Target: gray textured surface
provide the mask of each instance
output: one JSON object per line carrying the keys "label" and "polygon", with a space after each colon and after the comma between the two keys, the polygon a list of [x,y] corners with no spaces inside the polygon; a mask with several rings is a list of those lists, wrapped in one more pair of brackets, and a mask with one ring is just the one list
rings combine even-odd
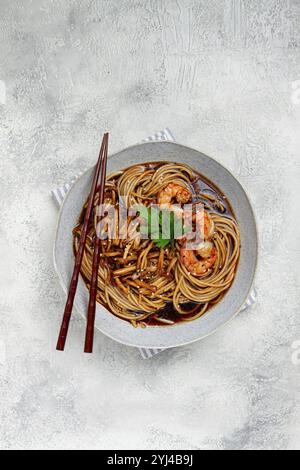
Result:
{"label": "gray textured surface", "polygon": [[[300,366],[292,363],[293,342],[300,339],[299,263],[300,259],[299,189],[300,95],[294,88],[299,86],[300,0],[182,0],[150,1],[0,0],[0,79],[6,84],[6,105],[1,84],[0,125],[1,158],[0,271],[0,448],[212,448],[216,449],[281,448],[299,448],[300,414],[299,382]],[[225,164],[243,183],[255,206],[261,235],[261,258],[258,276],[259,304],[212,337],[198,344],[165,353],[148,362],[141,359],[137,352],[98,335],[95,354],[90,358],[81,353],[84,331],[81,319],[74,317],[67,351],[63,354],[55,353],[55,342],[64,300],[52,267],[51,250],[57,214],[48,193],[50,189],[94,162],[103,129],[111,130],[113,151],[134,143],[168,124],[178,141],[197,148]]]}

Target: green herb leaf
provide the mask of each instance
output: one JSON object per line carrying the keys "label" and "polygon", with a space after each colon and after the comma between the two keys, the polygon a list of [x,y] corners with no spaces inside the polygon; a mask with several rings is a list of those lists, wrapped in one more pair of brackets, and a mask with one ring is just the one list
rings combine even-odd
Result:
{"label": "green herb leaf", "polygon": [[171,242],[171,240],[169,239],[165,239],[159,238],[161,239],[154,239],[153,241],[157,246],[159,248],[163,249],[167,247]]}
{"label": "green herb leaf", "polygon": [[163,210],[161,211],[156,208],[150,208],[140,205],[136,209],[143,221],[141,225],[140,231],[143,235],[148,236],[150,235],[154,243],[160,248],[165,248],[169,245],[175,243],[175,237],[181,236],[191,230],[191,227],[183,227],[183,223],[181,218],[176,216],[173,211]]}

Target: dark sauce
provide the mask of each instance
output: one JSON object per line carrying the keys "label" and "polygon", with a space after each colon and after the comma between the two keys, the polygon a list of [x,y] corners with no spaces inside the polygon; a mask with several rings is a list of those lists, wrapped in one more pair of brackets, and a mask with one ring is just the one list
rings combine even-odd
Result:
{"label": "dark sauce", "polygon": [[[183,322],[183,315],[179,314],[175,309],[172,303],[168,303],[165,308],[161,310],[156,313],[156,318],[153,316],[144,322],[149,326],[172,326],[172,324],[165,323],[158,321],[157,317],[163,320],[171,321],[175,324]],[[203,307],[203,304],[199,304],[192,302],[188,302],[180,307],[188,313],[184,315],[184,319],[188,320],[190,318],[200,312]]]}

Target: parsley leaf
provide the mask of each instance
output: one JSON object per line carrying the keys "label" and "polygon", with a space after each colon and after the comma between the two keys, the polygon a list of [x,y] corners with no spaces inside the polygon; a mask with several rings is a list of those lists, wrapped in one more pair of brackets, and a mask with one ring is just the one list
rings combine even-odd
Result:
{"label": "parsley leaf", "polygon": [[158,248],[164,249],[169,245],[174,244],[176,239],[191,230],[191,227],[184,227],[182,219],[175,215],[174,211],[163,210],[153,207],[137,206],[136,210],[139,212],[142,222],[140,228],[140,232],[146,239],[149,235]]}

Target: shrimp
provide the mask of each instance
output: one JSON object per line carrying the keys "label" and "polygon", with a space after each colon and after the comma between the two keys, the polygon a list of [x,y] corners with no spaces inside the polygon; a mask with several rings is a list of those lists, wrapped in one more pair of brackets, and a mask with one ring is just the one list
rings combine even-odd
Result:
{"label": "shrimp", "polygon": [[211,239],[214,233],[215,228],[213,220],[206,211],[202,211],[196,214],[196,218],[197,224],[203,224],[203,236],[204,240],[194,249],[187,249],[187,243],[186,241],[180,251],[180,258],[183,264],[191,274],[199,277],[207,275],[214,266],[217,259],[217,251],[213,243],[208,239]]}
{"label": "shrimp", "polygon": [[212,238],[213,234],[214,234],[215,228],[214,222],[210,216],[206,211],[202,210],[196,214],[193,218],[194,222],[195,220],[198,228],[200,227],[204,240],[208,240],[208,239]]}
{"label": "shrimp", "polygon": [[[208,240],[212,238],[215,231],[215,225],[213,220],[209,214],[206,211],[202,210],[193,215],[192,211],[186,213],[185,211],[186,221],[192,226],[196,228],[198,238],[200,235],[203,240]],[[193,235],[193,233],[190,234]],[[191,240],[191,235],[190,238]]]}
{"label": "shrimp", "polygon": [[203,241],[203,242],[199,244],[196,250],[197,254],[201,256],[202,258],[206,259],[210,258],[214,247],[213,243],[209,241]]}
{"label": "shrimp", "polygon": [[188,203],[191,199],[191,193],[188,189],[183,186],[174,183],[170,183],[163,189],[159,192],[158,197],[158,204],[163,208],[170,208],[172,204],[172,200],[175,198],[178,204],[184,204]]}
{"label": "shrimp", "polygon": [[217,259],[217,251],[213,244],[209,241],[205,241],[195,250],[187,250],[186,247],[183,247],[180,252],[180,257],[183,264],[191,274],[198,277],[202,277],[208,274],[210,270],[214,267]]}

